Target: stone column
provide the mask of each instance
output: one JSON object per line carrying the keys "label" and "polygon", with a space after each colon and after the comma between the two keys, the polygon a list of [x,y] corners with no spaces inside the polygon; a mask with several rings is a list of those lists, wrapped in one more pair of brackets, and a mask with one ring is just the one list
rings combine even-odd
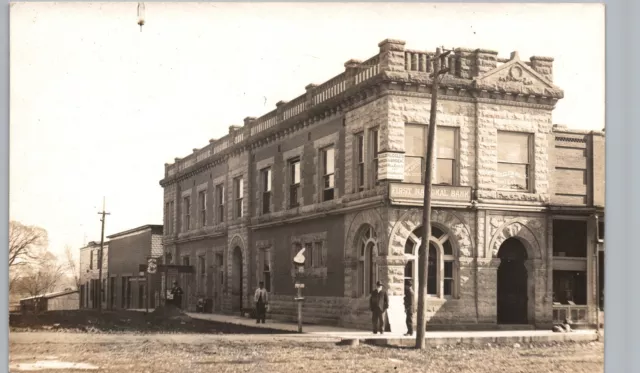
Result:
{"label": "stone column", "polygon": [[532,69],[534,70],[546,78],[549,82],[553,82],[553,64],[554,58],[550,57],[531,56],[530,59]]}
{"label": "stone column", "polygon": [[405,41],[390,39],[386,39],[378,44],[380,49],[379,56],[379,61],[380,71],[405,71],[405,53],[404,49],[405,45]]}
{"label": "stone column", "polygon": [[475,63],[476,67],[475,72],[475,76],[481,76],[497,67],[497,59],[498,53],[497,51],[481,49],[477,49],[475,52]]}
{"label": "stone column", "polygon": [[497,324],[497,271],[501,261],[499,258],[492,258],[488,259],[480,258],[478,260],[478,323],[485,324]]}
{"label": "stone column", "polygon": [[378,274],[378,279],[386,288],[389,295],[404,295],[404,270],[407,260],[402,256],[378,256],[376,259]]}

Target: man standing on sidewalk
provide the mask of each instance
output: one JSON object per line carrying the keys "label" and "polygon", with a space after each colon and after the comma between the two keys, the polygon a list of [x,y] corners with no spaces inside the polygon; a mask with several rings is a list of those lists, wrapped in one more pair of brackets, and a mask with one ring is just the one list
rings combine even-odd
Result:
{"label": "man standing on sidewalk", "polygon": [[264,282],[261,281],[258,288],[255,293],[254,298],[256,305],[256,324],[261,322],[264,324],[266,320],[266,310],[268,303],[268,293],[264,287]]}
{"label": "man standing on sidewalk", "polygon": [[384,289],[380,281],[379,280],[376,284],[377,287],[371,292],[370,301],[370,308],[372,312],[373,333],[376,334],[380,331],[380,334],[384,334],[385,326],[384,315],[387,310],[389,306],[389,299],[387,293]]}
{"label": "man standing on sidewalk", "polygon": [[406,316],[406,320],[407,332],[405,336],[413,336],[413,312],[414,292],[412,288],[412,279],[407,279],[405,284],[404,295],[404,304]]}

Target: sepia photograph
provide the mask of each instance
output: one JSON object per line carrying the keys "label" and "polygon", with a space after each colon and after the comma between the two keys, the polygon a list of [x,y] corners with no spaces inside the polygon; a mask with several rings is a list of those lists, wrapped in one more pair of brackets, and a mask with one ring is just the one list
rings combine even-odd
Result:
{"label": "sepia photograph", "polygon": [[328,372],[604,372],[605,228],[605,9],[603,4],[524,4],[406,3],[24,2],[10,4],[9,367],[11,372]]}

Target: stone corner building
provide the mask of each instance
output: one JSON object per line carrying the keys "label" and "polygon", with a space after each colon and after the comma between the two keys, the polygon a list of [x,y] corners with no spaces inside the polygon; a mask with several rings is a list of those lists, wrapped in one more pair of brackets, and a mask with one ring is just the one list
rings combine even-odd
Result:
{"label": "stone corner building", "polygon": [[[404,41],[386,40],[379,44],[379,53],[366,61],[347,60],[344,72],[320,85],[308,84],[306,92],[291,101],[278,103],[275,110],[259,118],[247,117],[242,126],[229,126],[229,134],[164,167],[164,248],[175,263],[196,265],[195,275],[184,290],[195,299],[203,297],[213,302],[212,312],[236,313],[253,305],[252,294],[259,281],[264,281],[272,296],[271,317],[278,319],[295,318],[292,256],[301,248],[306,249],[304,322],[369,328],[367,295],[377,279],[386,284],[392,296],[402,295],[404,278],[418,278],[415,257],[421,239],[422,187],[433,53],[405,49]],[[596,257],[604,249],[597,236],[604,215],[604,132],[570,130],[552,123],[552,111],[564,92],[553,84],[553,58],[532,56],[527,62],[514,53],[507,59],[490,50],[457,49],[448,60],[450,71],[439,91],[435,184],[433,190],[433,235],[429,242],[428,300],[429,326],[449,329],[502,324],[523,324],[544,328],[568,316],[578,323],[595,324],[597,302]]]}

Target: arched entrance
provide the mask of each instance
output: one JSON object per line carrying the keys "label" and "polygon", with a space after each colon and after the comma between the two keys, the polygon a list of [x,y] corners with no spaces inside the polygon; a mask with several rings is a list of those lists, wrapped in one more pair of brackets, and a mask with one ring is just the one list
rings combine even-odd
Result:
{"label": "arched entrance", "polygon": [[497,320],[499,324],[528,324],[528,274],[525,265],[527,254],[525,247],[518,239],[512,237],[503,242],[498,252],[498,256],[501,261],[497,273]]}
{"label": "arched entrance", "polygon": [[231,284],[232,306],[232,311],[241,311],[243,302],[243,258],[242,251],[240,247],[236,246],[233,251]]}

